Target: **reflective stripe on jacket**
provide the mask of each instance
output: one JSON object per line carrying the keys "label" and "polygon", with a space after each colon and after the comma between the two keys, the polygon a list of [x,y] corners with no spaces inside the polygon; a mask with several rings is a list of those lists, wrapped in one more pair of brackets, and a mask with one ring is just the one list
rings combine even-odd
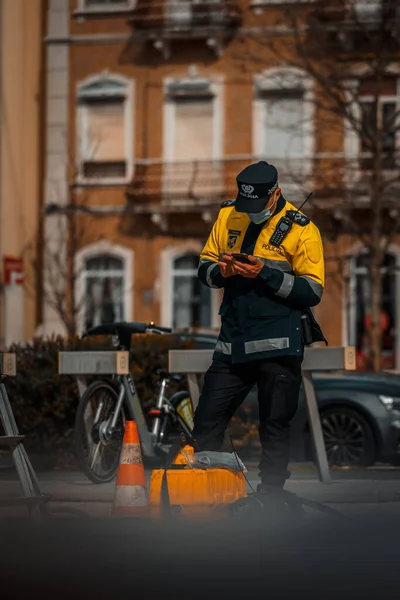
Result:
{"label": "reflective stripe on jacket", "polygon": [[[301,311],[318,304],[322,297],[325,276],[322,239],[319,230],[303,213],[298,213],[296,219],[281,246],[275,247],[268,243],[279,221],[288,211],[296,211],[295,207],[280,196],[275,214],[266,223],[259,225],[253,224],[246,214],[236,212],[233,201],[224,203],[200,256],[198,275],[203,284],[213,288],[224,288],[224,294],[219,313],[221,317],[221,329],[214,355],[236,363],[283,355],[301,355],[303,351],[301,328]],[[250,279],[238,275],[227,278],[222,277],[218,264],[221,254],[229,251],[250,253],[261,259],[265,265],[257,278]]]}

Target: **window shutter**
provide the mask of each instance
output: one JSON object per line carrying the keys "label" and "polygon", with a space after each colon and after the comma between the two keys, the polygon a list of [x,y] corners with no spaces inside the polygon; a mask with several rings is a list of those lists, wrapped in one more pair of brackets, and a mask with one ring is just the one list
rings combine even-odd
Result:
{"label": "window shutter", "polygon": [[175,110],[175,133],[174,154],[175,160],[208,159],[212,156],[213,144],[213,105],[212,98],[195,98],[191,99],[180,99],[176,101]]}
{"label": "window shutter", "polygon": [[88,150],[90,155],[85,158],[93,160],[103,161],[118,160],[122,161],[125,160],[124,110],[124,99],[116,99],[98,100],[86,102],[87,132]]}
{"label": "window shutter", "polygon": [[265,98],[264,145],[264,151],[265,155],[275,159],[279,159],[302,158],[304,153],[303,137],[304,121],[304,103],[302,97],[294,97],[290,98],[278,97]]}
{"label": "window shutter", "polygon": [[179,198],[187,199],[191,196],[201,199],[212,197],[219,197],[222,191],[222,183],[221,174],[218,166],[211,163],[213,155],[214,121],[214,105],[212,95],[202,96],[191,95],[173,99],[175,110],[173,152],[173,163],[164,165],[164,195],[169,198],[171,202],[180,202]]}

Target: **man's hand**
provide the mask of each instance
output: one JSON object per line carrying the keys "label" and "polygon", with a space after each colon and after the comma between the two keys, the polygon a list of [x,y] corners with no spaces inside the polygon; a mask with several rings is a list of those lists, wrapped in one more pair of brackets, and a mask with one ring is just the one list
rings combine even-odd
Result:
{"label": "man's hand", "polygon": [[218,264],[220,268],[221,275],[225,278],[227,278],[237,274],[235,270],[235,262],[230,253],[226,253],[228,254],[224,254],[223,258],[221,260]]}
{"label": "man's hand", "polygon": [[244,277],[249,278],[256,278],[264,266],[263,261],[251,255],[248,255],[248,258],[251,264],[243,263],[232,259],[234,264],[233,266],[235,273]]}

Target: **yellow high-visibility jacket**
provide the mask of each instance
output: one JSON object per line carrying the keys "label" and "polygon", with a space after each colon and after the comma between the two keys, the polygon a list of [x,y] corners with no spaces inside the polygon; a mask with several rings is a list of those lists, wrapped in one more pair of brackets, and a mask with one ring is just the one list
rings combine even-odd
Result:
{"label": "yellow high-visibility jacket", "polygon": [[[200,256],[198,275],[203,284],[213,288],[224,288],[224,295],[219,312],[221,319],[221,329],[214,356],[237,363],[284,355],[302,356],[304,348],[301,326],[301,313],[321,301],[325,280],[323,248],[320,232],[316,225],[302,213],[298,213],[289,232],[279,247],[272,246],[269,241],[281,217],[288,213],[293,216],[297,208],[280,196],[275,213],[266,222],[259,225],[252,223],[246,214],[236,212],[234,200],[223,203],[216,221]],[[229,251],[249,253],[259,258],[265,263],[257,278],[245,278],[239,275],[226,278],[222,277],[218,264],[221,254]]]}

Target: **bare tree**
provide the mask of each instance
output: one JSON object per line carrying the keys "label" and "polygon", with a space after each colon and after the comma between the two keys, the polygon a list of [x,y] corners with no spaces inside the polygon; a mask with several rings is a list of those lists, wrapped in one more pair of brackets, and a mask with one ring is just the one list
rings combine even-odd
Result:
{"label": "bare tree", "polygon": [[[370,281],[369,304],[370,325],[369,334],[370,363],[373,370],[380,371],[382,364],[382,342],[381,319],[382,297],[382,270],[385,256],[400,227],[400,213],[398,199],[400,188],[399,150],[400,146],[400,104],[397,98],[397,79],[400,72],[400,8],[397,0],[316,0],[312,3],[294,3],[279,12],[275,6],[264,16],[269,25],[264,34],[252,37],[250,56],[237,55],[237,59],[247,68],[260,70],[260,64],[274,63],[294,67],[306,74],[314,84],[312,99],[314,117],[316,151],[313,160],[313,179],[317,189],[315,211],[325,223],[340,219],[339,236],[355,237],[361,244],[368,256],[367,266]],[[352,140],[354,151],[344,152],[345,140]],[[337,261],[344,262],[349,258],[343,254]]]}
{"label": "bare tree", "polygon": [[[101,292],[97,298],[87,297],[82,281],[84,265],[79,265],[77,261],[78,252],[88,243],[86,232],[87,221],[81,216],[96,214],[91,207],[89,191],[78,190],[75,184],[80,176],[78,161],[68,150],[68,139],[64,137],[67,160],[67,169],[71,183],[65,191],[65,182],[52,181],[52,191],[53,203],[45,206],[42,227],[33,243],[27,249],[27,254],[42,283],[44,304],[54,312],[56,318],[64,327],[68,335],[78,334],[80,315],[90,319],[97,311],[102,310],[102,319],[108,311],[110,293],[108,280],[102,281]],[[86,150],[85,156],[91,159],[95,157],[98,149],[107,138],[104,129],[90,131],[88,138],[90,145]]]}
{"label": "bare tree", "polygon": [[52,239],[45,239],[44,270],[43,274],[45,282],[45,301],[56,313],[65,327],[69,335],[73,335],[77,333],[78,316],[83,304],[83,298],[78,298],[76,293],[78,280],[80,274],[75,267],[75,260],[77,252],[82,245],[83,232],[76,215],[72,214],[63,215],[59,214],[51,217],[55,220],[58,234],[56,242]]}
{"label": "bare tree", "polygon": [[68,335],[75,335],[77,331],[78,316],[83,308],[84,297],[79,297],[76,293],[78,281],[82,274],[76,264],[77,253],[84,243],[84,228],[74,210],[60,211],[58,205],[49,207],[43,219],[51,219],[51,234],[38,232],[34,240],[27,244],[24,253],[24,258],[32,267],[36,275],[35,284],[27,286],[27,293],[31,295],[37,295],[37,281],[41,280],[43,284],[43,290],[44,302],[55,314],[64,327]]}

